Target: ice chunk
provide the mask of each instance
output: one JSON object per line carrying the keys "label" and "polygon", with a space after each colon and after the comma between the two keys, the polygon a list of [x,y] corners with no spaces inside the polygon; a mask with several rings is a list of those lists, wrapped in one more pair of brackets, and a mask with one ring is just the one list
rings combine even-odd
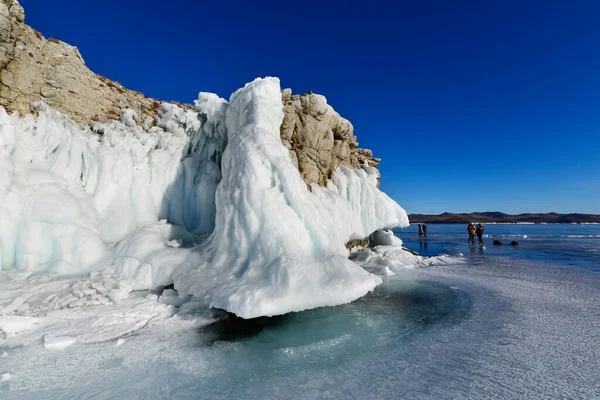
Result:
{"label": "ice chunk", "polygon": [[401,239],[397,238],[392,231],[378,230],[373,233],[372,244],[375,246],[381,245],[384,246],[402,246],[403,243]]}
{"label": "ice chunk", "polygon": [[7,315],[5,316],[0,316],[0,330],[4,331],[5,333],[10,334],[16,333],[32,329],[35,325],[39,323],[38,318],[27,316],[21,316]]}
{"label": "ice chunk", "polygon": [[0,376],[0,382],[6,382],[11,380],[12,379],[12,375],[9,373],[2,373]]}
{"label": "ice chunk", "polygon": [[50,350],[63,350],[77,342],[77,339],[72,337],[66,336],[56,336],[49,334],[43,336],[43,341],[45,349]]}

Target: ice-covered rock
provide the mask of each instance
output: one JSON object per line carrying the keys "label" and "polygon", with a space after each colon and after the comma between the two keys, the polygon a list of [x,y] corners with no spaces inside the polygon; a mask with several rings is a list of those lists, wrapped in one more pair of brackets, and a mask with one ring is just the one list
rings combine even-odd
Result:
{"label": "ice-covered rock", "polygon": [[[256,79],[233,94],[228,102],[212,94],[200,93],[196,112],[166,103],[157,108],[156,127],[148,128],[136,123],[135,112],[124,110],[120,121],[98,122],[83,128],[42,102],[37,105],[37,117],[9,115],[0,107],[0,269],[71,274],[90,272],[90,280],[65,289],[60,296],[47,300],[54,310],[122,302],[131,291],[175,284],[180,296],[194,295],[207,300],[212,307],[222,308],[246,318],[349,302],[373,289],[381,280],[347,259],[346,241],[366,237],[376,229],[408,225],[405,211],[377,188],[378,171],[366,162],[356,169],[340,164],[325,187],[314,184],[308,189],[279,135],[284,113],[278,78]],[[14,299],[3,307],[8,314],[31,306],[23,299]]]}

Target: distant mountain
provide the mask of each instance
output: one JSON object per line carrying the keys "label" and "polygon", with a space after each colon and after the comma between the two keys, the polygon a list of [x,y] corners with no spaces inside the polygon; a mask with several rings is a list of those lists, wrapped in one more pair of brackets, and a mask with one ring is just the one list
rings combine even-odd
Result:
{"label": "distant mountain", "polygon": [[495,211],[497,212],[452,213],[446,212],[438,215],[410,214],[409,219],[411,223],[420,223],[424,222],[431,223],[464,223],[475,222],[490,223],[494,222],[499,223],[516,223],[520,222],[547,223],[600,223],[600,215],[575,213],[568,214],[548,213],[526,213],[513,215]]}

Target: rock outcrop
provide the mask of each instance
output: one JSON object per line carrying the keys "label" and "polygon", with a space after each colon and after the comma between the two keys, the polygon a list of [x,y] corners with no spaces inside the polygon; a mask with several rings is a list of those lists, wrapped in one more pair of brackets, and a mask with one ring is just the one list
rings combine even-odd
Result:
{"label": "rock outcrop", "polygon": [[[9,111],[24,114],[31,112],[31,105],[42,99],[53,108],[64,113],[77,122],[87,125],[94,121],[118,119],[122,111],[127,108],[133,110],[139,124],[152,125],[161,102],[143,95],[139,92],[127,89],[118,83],[93,73],[86,65],[78,49],[57,39],[45,39],[41,33],[26,25],[24,11],[17,0],[0,0],[0,105]],[[290,154],[306,183],[325,185],[340,164],[358,168],[364,165],[376,167],[380,159],[373,158],[371,150],[359,149],[351,122],[341,117],[328,103],[324,96],[314,94],[292,95],[291,90],[285,89],[282,94],[285,115],[281,128],[282,143],[290,150]],[[190,105],[177,104],[185,108],[194,108]]]}
{"label": "rock outcrop", "polygon": [[354,134],[352,124],[347,120],[341,117],[327,102],[325,96],[314,94],[292,95],[291,89],[285,89],[282,93],[284,116],[281,128],[281,135],[282,143],[289,149],[293,160],[305,181],[325,185],[340,163],[355,168],[359,168],[365,164],[375,168],[378,164],[380,159],[373,158],[371,150],[357,148],[358,143]]}

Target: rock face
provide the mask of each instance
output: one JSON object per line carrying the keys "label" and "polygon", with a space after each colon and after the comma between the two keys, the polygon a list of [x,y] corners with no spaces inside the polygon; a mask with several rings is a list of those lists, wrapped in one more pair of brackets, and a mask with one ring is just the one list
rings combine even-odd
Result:
{"label": "rock face", "polygon": [[[25,17],[23,9],[17,0],[0,0],[0,105],[9,111],[23,114],[31,112],[31,104],[44,99],[51,107],[64,113],[77,122],[87,125],[94,121],[117,119],[125,108],[133,110],[139,124],[152,125],[161,102],[125,88],[119,84],[92,72],[86,65],[78,49],[56,39],[46,39],[38,32],[24,23]],[[314,94],[292,95],[291,90],[285,89],[282,94],[284,109],[284,118],[281,128],[281,141],[290,151],[291,156],[305,182],[325,185],[340,163],[357,169],[366,164],[375,168],[380,160],[373,157],[370,150],[357,148],[357,143],[352,124],[341,116],[328,104],[324,96]],[[185,108],[194,108],[190,105],[177,104]]]}
{"label": "rock face", "polygon": [[357,148],[358,144],[354,135],[352,123],[341,117],[327,102],[325,96],[314,94],[292,95],[291,89],[285,89],[282,93],[284,116],[281,128],[281,135],[282,143],[289,149],[293,160],[305,181],[325,185],[340,163],[355,168],[360,168],[365,163],[372,167],[376,167],[380,160],[372,157],[372,151]]}

